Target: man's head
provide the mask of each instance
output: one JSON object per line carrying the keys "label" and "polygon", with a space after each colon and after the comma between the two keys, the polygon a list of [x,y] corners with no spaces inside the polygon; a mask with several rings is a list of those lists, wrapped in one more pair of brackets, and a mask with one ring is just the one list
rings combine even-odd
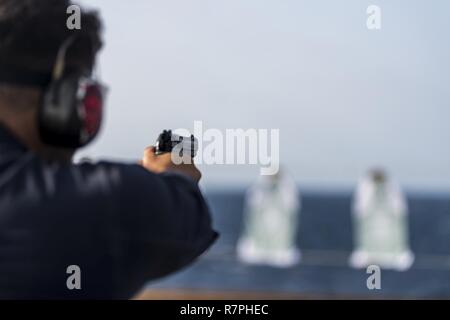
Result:
{"label": "man's head", "polygon": [[[3,68],[36,74],[51,75],[59,49],[67,39],[76,35],[66,57],[66,70],[71,71],[92,70],[95,64],[96,55],[102,45],[101,40],[101,22],[96,12],[83,11],[81,15],[81,30],[68,30],[67,25],[67,9],[72,3],[68,0],[0,0],[0,72]],[[23,142],[36,151],[49,153],[52,149],[43,145],[38,136],[37,113],[42,101],[45,85],[41,87],[6,80],[0,75],[0,121],[17,135]]]}

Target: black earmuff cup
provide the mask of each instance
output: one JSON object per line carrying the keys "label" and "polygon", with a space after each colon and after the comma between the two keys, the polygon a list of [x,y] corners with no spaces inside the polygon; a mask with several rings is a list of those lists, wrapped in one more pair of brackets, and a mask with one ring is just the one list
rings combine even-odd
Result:
{"label": "black earmuff cup", "polygon": [[68,148],[79,148],[82,144],[80,136],[82,125],[78,109],[79,102],[78,93],[81,76],[76,74],[72,74],[52,83],[45,93],[43,99],[38,119],[41,138],[45,144],[57,147]]}

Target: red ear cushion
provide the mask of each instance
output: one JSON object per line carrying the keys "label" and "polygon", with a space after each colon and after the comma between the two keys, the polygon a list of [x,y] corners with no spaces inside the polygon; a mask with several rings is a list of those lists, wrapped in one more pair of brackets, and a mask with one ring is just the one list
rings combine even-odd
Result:
{"label": "red ear cushion", "polygon": [[83,105],[85,113],[84,123],[84,127],[89,137],[94,137],[98,133],[102,121],[103,111],[103,98],[102,91],[98,85],[92,84],[94,85],[88,85],[85,92],[85,96],[83,100]]}

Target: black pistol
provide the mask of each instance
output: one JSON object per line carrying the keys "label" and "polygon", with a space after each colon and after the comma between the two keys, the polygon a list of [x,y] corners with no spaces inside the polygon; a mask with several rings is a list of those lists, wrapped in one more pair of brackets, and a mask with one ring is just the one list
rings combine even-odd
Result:
{"label": "black pistol", "polygon": [[165,153],[170,153],[174,150],[176,146],[181,145],[176,149],[180,150],[179,156],[180,154],[181,158],[185,153],[190,154],[192,158],[196,157],[198,149],[198,140],[192,135],[189,137],[185,137],[173,134],[171,130],[164,130],[159,136],[155,145],[156,149],[156,153],[157,155]]}

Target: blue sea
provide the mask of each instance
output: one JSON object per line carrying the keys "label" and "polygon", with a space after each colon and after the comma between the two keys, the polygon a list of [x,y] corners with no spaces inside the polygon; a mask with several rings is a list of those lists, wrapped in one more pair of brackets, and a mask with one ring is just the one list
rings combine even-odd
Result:
{"label": "blue sea", "polygon": [[244,195],[243,190],[206,192],[206,196],[214,217],[214,225],[221,235],[216,244],[195,263],[184,270],[167,278],[149,284],[149,289],[191,289],[224,292],[261,292],[275,294],[291,294],[305,297],[348,298],[450,298],[450,193],[408,193],[410,236],[411,248],[415,255],[415,262],[410,270],[403,272],[382,270],[381,290],[368,290],[366,283],[368,275],[365,270],[353,269],[348,266],[348,259],[353,247],[351,216],[351,202],[352,196],[350,192],[325,192],[311,191],[302,193],[302,206],[297,241],[302,253],[302,260],[299,265],[286,269],[281,269],[265,266],[251,266],[240,263],[236,257],[235,248],[242,226]]}

